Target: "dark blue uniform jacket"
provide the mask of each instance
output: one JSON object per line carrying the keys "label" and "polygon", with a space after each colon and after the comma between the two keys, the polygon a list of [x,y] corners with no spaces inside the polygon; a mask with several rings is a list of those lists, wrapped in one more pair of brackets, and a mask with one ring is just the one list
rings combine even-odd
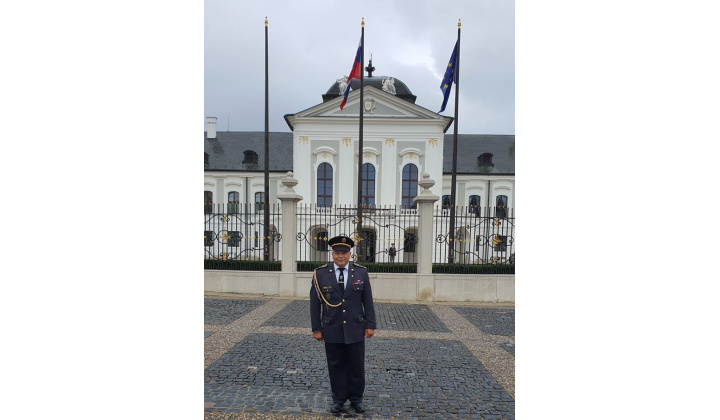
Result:
{"label": "dark blue uniform jacket", "polygon": [[376,329],[376,321],[370,282],[367,270],[350,262],[347,267],[345,293],[342,295],[334,271],[334,266],[332,262],[328,265],[315,270],[318,282],[319,290],[330,304],[342,304],[334,308],[326,305],[323,299],[319,296],[313,278],[310,292],[311,324],[313,332],[322,331],[325,342],[350,344],[364,340],[364,329]]}

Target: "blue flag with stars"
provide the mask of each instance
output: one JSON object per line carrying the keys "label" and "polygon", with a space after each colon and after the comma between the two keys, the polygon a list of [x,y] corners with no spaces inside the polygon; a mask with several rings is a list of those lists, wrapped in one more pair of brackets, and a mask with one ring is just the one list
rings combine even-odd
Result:
{"label": "blue flag with stars", "polygon": [[451,56],[448,64],[446,70],[444,77],[441,83],[440,88],[443,93],[444,97],[441,109],[438,113],[445,111],[446,106],[451,90],[452,83],[455,82],[457,66],[457,41]]}

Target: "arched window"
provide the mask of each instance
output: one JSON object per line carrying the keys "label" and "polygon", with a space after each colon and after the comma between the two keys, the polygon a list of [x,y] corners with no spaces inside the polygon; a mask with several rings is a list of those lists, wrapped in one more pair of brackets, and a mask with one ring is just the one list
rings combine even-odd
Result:
{"label": "arched window", "polygon": [[450,209],[452,206],[451,195],[443,195],[442,198],[442,208],[445,209]]}
{"label": "arched window", "polygon": [[317,207],[332,207],[333,179],[332,166],[327,163],[323,163],[318,166],[317,173]]}
{"label": "arched window", "polygon": [[417,206],[413,199],[417,196],[418,178],[418,168],[413,164],[408,164],[403,168],[402,177],[402,209],[415,209]]}
{"label": "arched window", "polygon": [[495,217],[503,218],[507,218],[507,207],[508,197],[504,195],[498,195],[496,198],[496,202]]}
{"label": "arched window", "polygon": [[478,195],[471,195],[470,194],[468,203],[469,203],[468,209],[468,213],[470,214],[474,214],[478,216],[480,211],[481,197]]}
{"label": "arched window", "polygon": [[375,168],[372,164],[366,163],[362,167],[362,189],[361,193],[362,205],[365,207],[373,207],[375,204]]}
{"label": "arched window", "polygon": [[214,194],[210,191],[204,191],[204,214],[208,214],[212,213],[213,195]]}
{"label": "arched window", "polygon": [[239,213],[239,193],[235,191],[232,191],[228,193],[228,213],[235,214]]}
{"label": "arched window", "polygon": [[255,195],[255,212],[257,213],[264,212],[265,201],[264,192],[256,192]]}

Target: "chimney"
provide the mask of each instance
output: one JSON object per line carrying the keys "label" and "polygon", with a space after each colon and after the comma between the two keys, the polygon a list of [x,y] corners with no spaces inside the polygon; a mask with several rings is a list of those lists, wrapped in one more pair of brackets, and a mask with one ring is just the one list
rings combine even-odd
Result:
{"label": "chimney", "polygon": [[207,138],[209,139],[213,139],[217,137],[216,134],[217,117],[206,117],[206,126]]}

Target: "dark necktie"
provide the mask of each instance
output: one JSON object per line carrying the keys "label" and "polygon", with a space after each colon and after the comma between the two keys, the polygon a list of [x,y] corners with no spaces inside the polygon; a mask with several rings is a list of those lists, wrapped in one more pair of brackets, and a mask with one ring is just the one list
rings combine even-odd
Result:
{"label": "dark necktie", "polygon": [[340,272],[338,283],[342,292],[344,293],[344,268],[339,268]]}

